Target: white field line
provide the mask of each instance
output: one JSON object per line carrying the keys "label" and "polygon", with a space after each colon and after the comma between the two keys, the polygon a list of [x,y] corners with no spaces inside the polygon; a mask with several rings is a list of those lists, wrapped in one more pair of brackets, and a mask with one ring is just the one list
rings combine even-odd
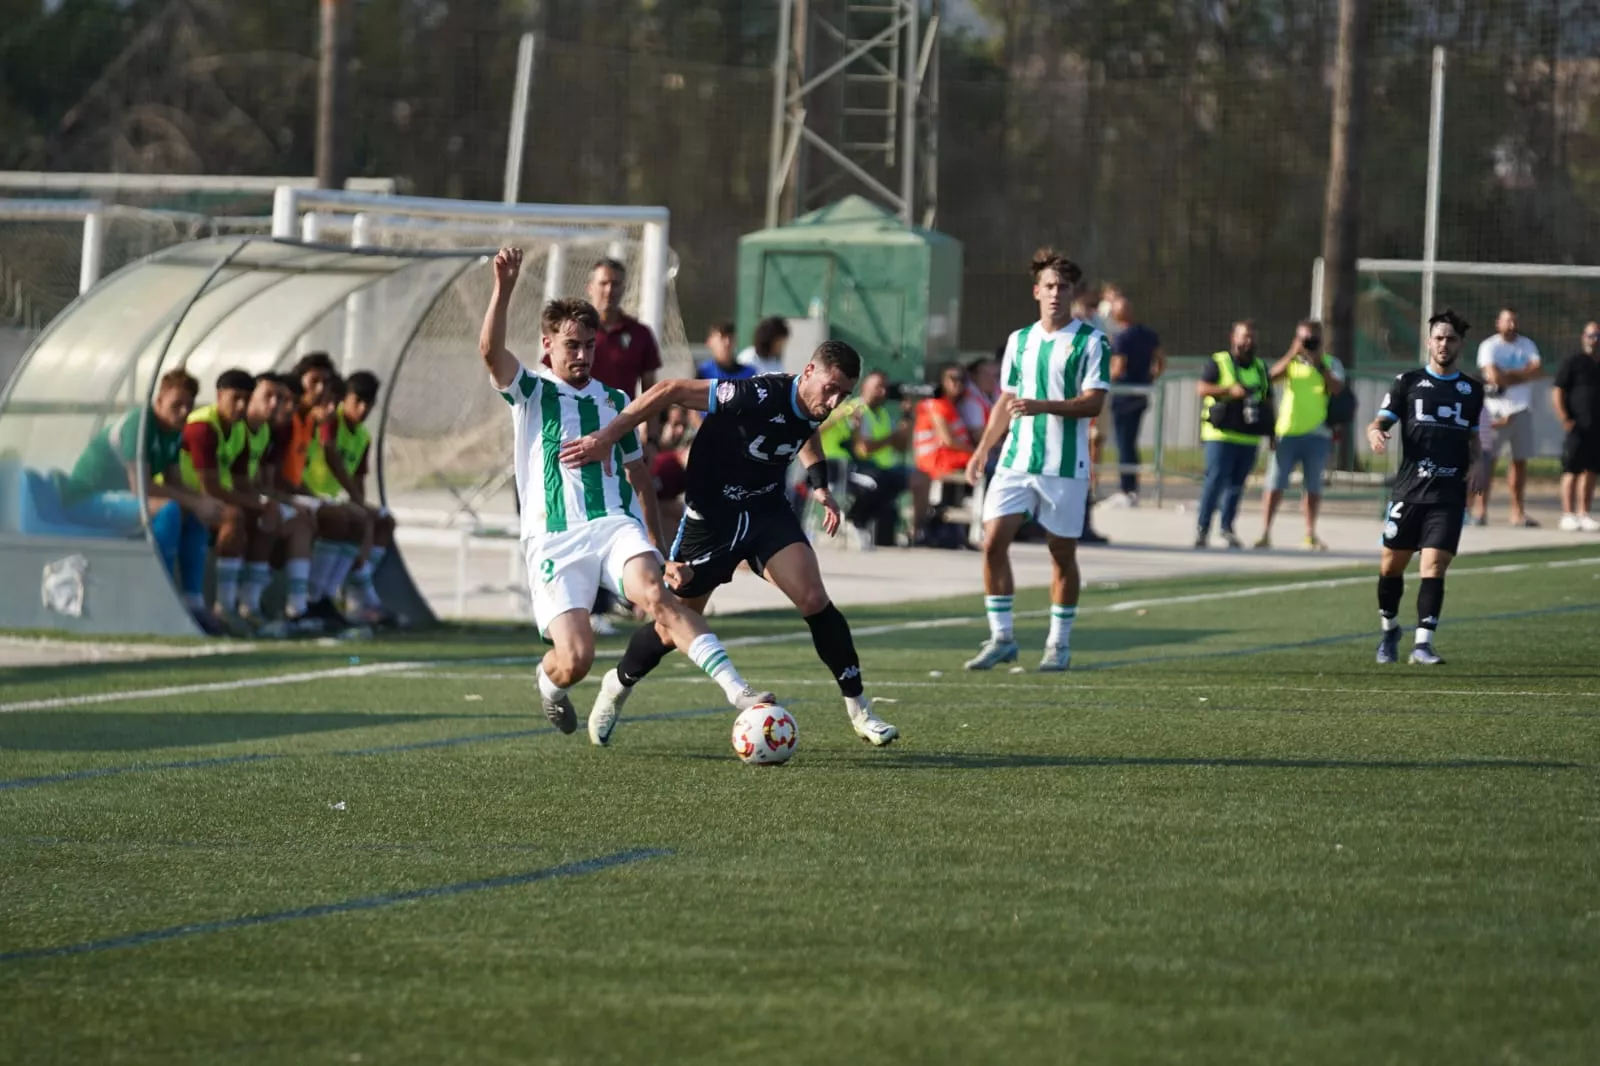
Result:
{"label": "white field line", "polygon": [[[0,713],[59,708],[227,691],[427,669],[435,665],[458,665],[473,662],[489,665],[531,661],[530,657],[498,657],[494,658],[398,662],[332,668],[279,675],[120,692],[88,694],[0,704]],[[1124,601],[1080,610],[1080,614],[1101,613],[1348,586],[1374,581],[1369,576],[1257,586],[1191,595]],[[983,624],[983,618],[977,614],[855,628],[855,637],[880,635],[924,629]],[[1524,563],[1462,569],[1451,574],[1457,578],[1480,574],[1504,574],[1536,570],[1573,568],[1600,564],[1600,556],[1543,563]],[[754,646],[810,639],[809,630],[736,638],[723,642],[726,647]],[[1018,612],[1018,617],[1043,617],[1048,611]]]}
{"label": "white field line", "polygon": [[[954,673],[947,678],[936,680],[869,680],[867,687],[874,690],[882,688],[945,688],[967,686],[978,688],[1023,690],[1037,692],[1046,687],[1052,691],[1119,691],[1212,692],[1220,690],[1218,684],[1159,683],[1063,684],[1053,679],[1041,685],[998,681],[991,675]],[[1507,691],[1470,689],[1405,689],[1402,695],[1461,696],[1558,699],[1573,698],[1600,698],[1600,692]],[[451,672],[426,668],[393,676],[401,679],[479,681],[528,684],[532,675],[526,673],[485,673]],[[1268,681],[1252,683],[1235,680],[1223,685],[1222,689],[1269,688],[1280,692],[1373,695],[1374,688],[1287,686]],[[775,678],[762,675],[762,681],[777,687],[836,685],[832,680],[813,678]],[[710,683],[702,675],[651,677],[651,684],[670,683]],[[592,675],[579,684],[598,683],[598,675]]]}

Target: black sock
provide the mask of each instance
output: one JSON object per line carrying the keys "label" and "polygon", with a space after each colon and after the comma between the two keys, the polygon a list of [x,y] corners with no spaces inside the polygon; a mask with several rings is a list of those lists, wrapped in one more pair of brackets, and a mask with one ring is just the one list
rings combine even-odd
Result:
{"label": "black sock", "polygon": [[617,668],[619,679],[625,685],[631,687],[641,680],[659,664],[674,649],[659,638],[654,622],[647,622],[639,627],[632,635]]}
{"label": "black sock", "polygon": [[1425,577],[1421,579],[1417,603],[1419,628],[1431,631],[1437,629],[1444,599],[1444,581],[1443,577],[1433,578]]}
{"label": "black sock", "polygon": [[837,607],[830,602],[824,609],[805,618],[811,632],[817,653],[838,682],[842,694],[848,698],[857,698],[863,694],[863,683],[857,654],[848,623]]}
{"label": "black sock", "polygon": [[1404,576],[1380,576],[1378,580],[1377,593],[1379,613],[1382,619],[1391,621],[1397,618],[1404,592]]}

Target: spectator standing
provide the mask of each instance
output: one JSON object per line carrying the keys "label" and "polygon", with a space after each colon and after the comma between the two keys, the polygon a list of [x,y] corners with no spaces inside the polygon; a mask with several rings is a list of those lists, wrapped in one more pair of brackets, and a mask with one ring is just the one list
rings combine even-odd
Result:
{"label": "spectator standing", "polygon": [[1533,341],[1518,332],[1517,312],[1507,305],[1500,310],[1496,326],[1497,332],[1483,341],[1479,348],[1476,363],[1482,371],[1488,394],[1487,407],[1497,428],[1494,445],[1489,456],[1491,479],[1484,481],[1474,525],[1486,525],[1493,467],[1502,447],[1508,443],[1511,451],[1506,483],[1511,496],[1511,525],[1522,527],[1537,527],[1539,523],[1525,513],[1526,465],[1534,450],[1534,432],[1531,410],[1532,382],[1542,374],[1541,355]]}
{"label": "spectator standing", "polygon": [[762,319],[756,326],[751,345],[740,352],[737,361],[742,365],[753,367],[755,374],[775,374],[784,372],[784,354],[789,335],[789,329],[783,318],[775,316]]}
{"label": "spectator standing", "polygon": [[1138,443],[1142,420],[1149,406],[1148,395],[1117,394],[1117,386],[1151,386],[1160,378],[1165,369],[1165,358],[1157,332],[1136,320],[1131,301],[1121,296],[1112,304],[1112,317],[1116,328],[1111,343],[1110,381],[1113,387],[1110,407],[1119,464],[1123,468],[1120,475],[1120,492],[1110,500],[1113,507],[1137,506],[1139,489],[1137,467],[1140,461]]}
{"label": "spectator standing", "polygon": [[1276,443],[1269,467],[1267,491],[1264,496],[1263,532],[1255,548],[1269,548],[1272,523],[1297,464],[1303,471],[1303,510],[1306,526],[1304,546],[1311,551],[1326,551],[1328,546],[1317,537],[1315,528],[1320,506],[1323,477],[1333,438],[1327,422],[1330,397],[1340,394],[1345,386],[1345,375],[1339,359],[1320,350],[1322,337],[1320,323],[1307,319],[1298,324],[1293,345],[1270,369],[1270,379],[1284,383],[1275,429]]}
{"label": "spectator standing", "polygon": [[1596,477],[1600,472],[1600,323],[1591,321],[1584,327],[1579,350],[1569,355],[1561,365],[1554,380],[1552,403],[1566,433],[1563,449],[1561,489],[1563,512],[1559,529],[1569,532],[1600,532],[1600,521],[1591,516]]}
{"label": "spectator standing", "polygon": [[1234,527],[1242,492],[1257,457],[1260,440],[1265,436],[1272,444],[1273,424],[1269,368],[1255,352],[1256,340],[1253,323],[1243,319],[1233,325],[1229,351],[1215,352],[1210,363],[1205,364],[1197,391],[1202,398],[1201,436],[1204,448],[1205,472],[1198,514],[1195,548],[1207,547],[1212,518],[1220,507],[1221,534],[1230,550],[1242,547]]}
{"label": "spectator standing", "polygon": [[[658,343],[649,327],[622,311],[621,302],[626,286],[626,268],[621,262],[606,257],[592,266],[586,289],[587,298],[599,314],[600,327],[596,333],[591,376],[603,385],[620,390],[631,399],[652,386],[662,365]],[[591,618],[596,635],[609,636],[616,633],[615,626],[605,617],[617,601],[602,581]],[[641,435],[647,451],[653,448],[653,426],[646,425]]]}
{"label": "spectator standing", "polygon": [[707,336],[706,344],[711,356],[700,362],[695,369],[697,379],[717,381],[753,377],[757,372],[754,366],[741,364],[736,356],[734,345],[734,325],[730,322],[721,321],[713,324]]}

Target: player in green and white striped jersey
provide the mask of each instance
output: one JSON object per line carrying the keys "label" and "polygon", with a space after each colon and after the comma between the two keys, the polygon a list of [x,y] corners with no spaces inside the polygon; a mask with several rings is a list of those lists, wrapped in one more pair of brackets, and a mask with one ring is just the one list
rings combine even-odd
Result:
{"label": "player in green and white striped jersey", "polygon": [[[532,374],[505,346],[507,313],[523,259],[520,249],[505,248],[494,258],[495,288],[480,334],[480,351],[496,388],[513,410],[516,485],[522,505],[522,541],[538,629],[554,645],[538,668],[538,686],[544,713],[564,734],[577,731],[577,716],[567,690],[588,674],[595,654],[589,611],[601,583],[647,610],[674,644],[721,686],[730,702],[739,710],[776,699],[747,685],[701,616],[685,607],[667,587],[661,560],[666,543],[652,481],[635,434],[630,433],[607,460],[576,467],[563,466],[558,457],[562,445],[598,431],[627,404],[626,397],[591,378],[598,314],[582,300],[554,300],[544,306],[541,318],[541,345],[551,367]],[[675,585],[689,579],[693,573],[681,563],[666,563]]]}
{"label": "player in green and white striped jersey", "polygon": [[1019,657],[1012,624],[1013,581],[1008,548],[1029,516],[1046,529],[1053,566],[1051,622],[1040,671],[1062,671],[1070,665],[1070,632],[1076,615],[1081,580],[1075,550],[1086,519],[1090,470],[1089,432],[1104,403],[1109,342],[1103,333],[1072,315],[1071,305],[1082,275],[1077,264],[1049,248],[1036,252],[1032,262],[1033,294],[1040,310],[1040,320],[1011,334],[1002,361],[1002,399],[994,405],[982,438],[967,467],[967,480],[977,486],[993,449],[1004,439],[999,466],[983,494],[985,603],[991,636],[965,668],[982,671]]}

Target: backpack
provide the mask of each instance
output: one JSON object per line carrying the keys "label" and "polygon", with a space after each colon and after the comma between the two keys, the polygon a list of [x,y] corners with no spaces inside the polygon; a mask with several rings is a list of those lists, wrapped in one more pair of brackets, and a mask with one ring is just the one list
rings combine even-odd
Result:
{"label": "backpack", "polygon": [[1325,422],[1330,426],[1336,427],[1348,425],[1354,421],[1359,406],[1353,387],[1353,382],[1347,379],[1344,387],[1339,393],[1328,398],[1328,410]]}

